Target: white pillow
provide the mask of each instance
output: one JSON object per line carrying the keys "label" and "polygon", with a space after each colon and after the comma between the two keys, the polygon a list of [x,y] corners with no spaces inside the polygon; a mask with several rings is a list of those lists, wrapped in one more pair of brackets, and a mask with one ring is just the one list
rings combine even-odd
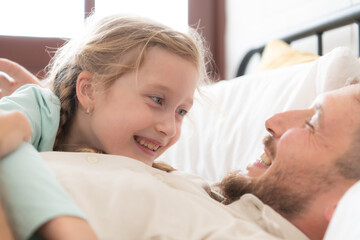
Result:
{"label": "white pillow", "polygon": [[218,181],[229,171],[237,169],[243,169],[263,152],[262,140],[266,133],[264,126],[265,120],[275,113],[291,109],[299,109],[309,107],[317,95],[323,92],[342,87],[348,78],[360,77],[360,64],[348,48],[340,47],[313,62],[253,74],[221,82],[202,88],[201,93],[196,95],[196,100],[188,118],[184,120],[181,139],[175,145],[162,155],[159,159],[168,163],[180,170],[197,174],[211,181]]}
{"label": "white pillow", "polygon": [[359,181],[351,187],[344,195],[339,202],[336,208],[326,232],[324,240],[349,240],[360,239],[360,228],[358,227],[360,220],[360,208],[359,204],[360,198],[360,181]]}

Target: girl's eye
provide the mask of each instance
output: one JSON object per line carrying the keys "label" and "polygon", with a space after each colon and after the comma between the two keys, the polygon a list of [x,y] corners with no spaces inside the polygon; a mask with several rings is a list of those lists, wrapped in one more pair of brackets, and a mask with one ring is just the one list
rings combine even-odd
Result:
{"label": "girl's eye", "polygon": [[162,105],[164,100],[164,99],[159,97],[151,96],[150,98],[157,104]]}
{"label": "girl's eye", "polygon": [[179,109],[178,111],[177,109],[177,113],[182,116],[186,115],[186,114],[189,112],[183,109]]}
{"label": "girl's eye", "polygon": [[306,120],[305,123],[306,126],[311,129],[312,132],[315,132],[315,128],[310,122]]}

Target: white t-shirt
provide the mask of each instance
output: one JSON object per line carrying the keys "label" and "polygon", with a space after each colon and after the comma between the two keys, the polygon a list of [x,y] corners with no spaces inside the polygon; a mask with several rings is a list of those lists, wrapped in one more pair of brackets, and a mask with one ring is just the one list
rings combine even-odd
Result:
{"label": "white t-shirt", "polygon": [[228,206],[223,205],[211,198],[203,188],[204,182],[198,177],[178,172],[168,173],[148,166],[139,161],[124,157],[118,156],[89,153],[66,153],[44,152],[40,154],[55,174],[58,180],[69,193],[84,213],[100,239],[244,239],[308,239],[304,234],[270,208],[264,205],[254,195],[246,195],[238,201]]}

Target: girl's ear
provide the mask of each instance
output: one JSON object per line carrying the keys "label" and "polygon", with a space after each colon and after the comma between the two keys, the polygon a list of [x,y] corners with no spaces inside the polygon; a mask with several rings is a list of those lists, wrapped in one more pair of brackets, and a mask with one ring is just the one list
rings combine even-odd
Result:
{"label": "girl's ear", "polygon": [[82,71],[78,76],[76,86],[76,94],[79,102],[83,109],[88,113],[89,113],[89,111],[93,109],[95,100],[95,89],[92,77],[92,74],[86,71]]}

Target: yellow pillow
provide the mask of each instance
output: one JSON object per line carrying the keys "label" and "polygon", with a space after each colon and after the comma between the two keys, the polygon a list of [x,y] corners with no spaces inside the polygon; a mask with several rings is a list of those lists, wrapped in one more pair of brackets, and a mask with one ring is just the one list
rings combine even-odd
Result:
{"label": "yellow pillow", "polygon": [[258,71],[262,71],[272,69],[283,67],[313,61],[319,58],[319,56],[314,54],[300,51],[292,49],[286,42],[279,40],[273,40],[266,45],[259,64]]}

